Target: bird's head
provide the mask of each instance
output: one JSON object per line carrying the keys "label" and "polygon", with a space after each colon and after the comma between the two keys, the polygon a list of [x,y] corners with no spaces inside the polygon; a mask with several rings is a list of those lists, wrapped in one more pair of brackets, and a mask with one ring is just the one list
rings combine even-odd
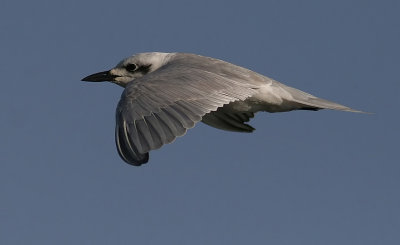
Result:
{"label": "bird's head", "polygon": [[150,53],[142,53],[134,55],[125,59],[118,63],[115,67],[110,70],[96,73],[88,76],[82,79],[82,81],[95,82],[109,81],[117,84],[124,87],[130,82],[147,74],[156,70],[168,62],[173,53],[166,53],[152,52]]}

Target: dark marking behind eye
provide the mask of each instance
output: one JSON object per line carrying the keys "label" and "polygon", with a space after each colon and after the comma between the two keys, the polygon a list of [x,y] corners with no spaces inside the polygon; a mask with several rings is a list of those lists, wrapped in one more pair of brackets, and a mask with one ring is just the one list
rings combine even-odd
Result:
{"label": "dark marking behind eye", "polygon": [[151,64],[147,65],[142,65],[138,67],[135,71],[136,72],[141,72],[143,75],[148,73],[150,70]]}

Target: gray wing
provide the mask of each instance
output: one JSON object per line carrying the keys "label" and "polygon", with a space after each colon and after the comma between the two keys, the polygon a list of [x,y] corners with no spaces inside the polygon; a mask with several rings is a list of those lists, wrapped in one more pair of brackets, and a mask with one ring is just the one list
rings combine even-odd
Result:
{"label": "gray wing", "polygon": [[195,55],[181,54],[159,69],[129,83],[123,93],[116,112],[116,143],[120,156],[128,163],[134,165],[140,165],[147,162],[149,157],[148,152],[171,142],[178,136],[184,135],[187,129],[192,128],[206,114],[234,101],[243,100],[255,94],[257,88],[265,84],[264,78],[246,69],[215,59]]}
{"label": "gray wing", "polygon": [[245,123],[249,121],[250,119],[254,117],[254,112],[242,112],[229,109],[231,104],[228,104],[218,108],[218,109],[207,114],[202,118],[202,122],[208,124],[208,125],[219,129],[236,132],[243,132],[250,133],[256,130],[251,126]]}

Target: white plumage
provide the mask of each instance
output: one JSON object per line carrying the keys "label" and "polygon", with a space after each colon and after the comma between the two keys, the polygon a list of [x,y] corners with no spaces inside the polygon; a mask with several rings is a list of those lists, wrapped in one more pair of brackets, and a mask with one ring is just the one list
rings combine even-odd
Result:
{"label": "white plumage", "polygon": [[199,121],[220,129],[241,132],[251,132],[255,129],[246,123],[259,111],[280,112],[295,110],[312,110],[329,109],[356,112],[361,112],[339,104],[325,100],[286,85],[252,71],[221,60],[192,54],[180,53],[141,53],[123,60],[114,68],[108,71],[101,72],[85,77],[82,81],[110,81],[125,88],[117,107],[116,114],[116,127],[115,132],[117,149],[122,159],[130,164],[138,166],[148,161],[149,152],[173,141],[176,137],[184,135],[187,129],[191,128]]}

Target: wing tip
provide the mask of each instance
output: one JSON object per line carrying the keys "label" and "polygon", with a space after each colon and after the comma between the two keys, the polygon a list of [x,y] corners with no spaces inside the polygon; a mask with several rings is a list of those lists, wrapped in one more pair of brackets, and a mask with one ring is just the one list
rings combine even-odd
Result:
{"label": "wing tip", "polygon": [[129,141],[129,137],[128,135],[124,135],[124,130],[119,127],[117,124],[115,131],[115,142],[117,147],[118,153],[122,160],[127,163],[134,166],[140,166],[148,162],[149,160],[149,154],[148,152],[142,153],[140,153],[136,147],[132,146],[130,142]]}
{"label": "wing tip", "polygon": [[149,153],[144,153],[146,154],[141,154],[141,158],[130,159],[128,162],[127,159],[123,158],[122,158],[127,164],[138,167],[145,164],[149,161]]}

